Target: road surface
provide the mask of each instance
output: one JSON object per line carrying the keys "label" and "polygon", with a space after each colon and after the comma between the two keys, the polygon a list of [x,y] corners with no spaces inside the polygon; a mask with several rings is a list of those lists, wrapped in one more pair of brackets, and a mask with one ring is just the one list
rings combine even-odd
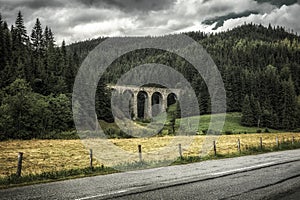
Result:
{"label": "road surface", "polygon": [[300,150],[293,150],[289,151],[277,152],[257,155],[218,160],[213,160],[185,165],[165,167],[153,169],[136,171],[76,179],[50,183],[0,190],[0,199],[75,199],[79,200],[100,199],[207,199],[285,199],[300,199]]}

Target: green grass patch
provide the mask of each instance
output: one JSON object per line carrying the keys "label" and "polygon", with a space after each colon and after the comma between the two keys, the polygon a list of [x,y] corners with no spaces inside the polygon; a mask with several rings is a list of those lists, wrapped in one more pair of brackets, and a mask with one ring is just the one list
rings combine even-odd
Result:
{"label": "green grass patch", "polygon": [[29,175],[21,176],[19,177],[14,174],[3,178],[0,178],[0,189],[2,189],[17,186],[22,186],[30,184],[34,184],[64,180],[83,177],[90,176],[103,175],[120,172],[116,170],[116,169],[108,167],[100,166],[102,167],[94,167],[93,169],[89,168],[77,169],[63,170],[55,172],[46,172],[36,175]]}
{"label": "green grass patch", "polygon": [[[224,125],[223,130],[212,130],[214,131],[218,131],[222,133],[223,134],[240,134],[253,133],[257,133],[259,129],[261,133],[267,132],[270,133],[278,133],[281,131],[273,129],[272,129],[265,127],[259,127],[261,128],[255,127],[250,127],[242,126],[240,122],[241,122],[242,113],[225,113],[226,116]],[[209,115],[204,115],[192,117],[189,118],[192,120],[199,120],[199,126],[198,128],[199,134],[207,134],[204,132],[208,131],[209,126],[211,119],[211,115],[207,114]],[[214,116],[217,120],[212,123],[219,123],[218,118],[219,115],[220,117],[225,114],[215,114]],[[175,123],[179,125],[181,119],[177,119]],[[196,129],[198,127],[192,127]]]}

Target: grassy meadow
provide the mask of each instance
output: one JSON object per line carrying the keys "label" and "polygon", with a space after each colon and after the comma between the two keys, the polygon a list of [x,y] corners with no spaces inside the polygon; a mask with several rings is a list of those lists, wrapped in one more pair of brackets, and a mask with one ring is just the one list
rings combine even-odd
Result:
{"label": "grassy meadow", "polygon": [[[233,112],[235,113],[226,113],[225,116],[225,120],[224,125],[222,130],[215,130],[211,129],[214,131],[218,131],[224,135],[227,131],[231,134],[257,133],[258,131],[272,133],[279,133],[284,131],[282,131],[268,128],[264,127],[256,128],[258,127],[250,127],[242,126],[240,120],[241,122],[241,118],[242,114],[237,112]],[[192,127],[193,130],[197,130],[197,133],[201,135],[202,134],[209,129],[209,124],[211,120],[211,115],[208,114],[206,115],[197,116],[193,117],[189,117],[190,122],[191,121],[199,121],[199,126],[197,127]],[[101,126],[110,128],[116,128],[113,124],[109,124],[101,121]],[[222,116],[224,116],[224,114],[216,114],[212,116],[214,116],[216,121],[212,122],[215,124],[215,123],[219,123],[218,118]],[[159,115],[156,119],[157,124],[158,123],[164,123],[164,118],[160,116]],[[167,132],[168,127],[165,127],[162,131],[162,135],[168,135],[168,130]],[[148,123],[139,122],[135,122],[139,125],[143,127],[148,125]],[[182,119],[176,119],[176,128],[178,128],[180,124],[181,120]]]}
{"label": "grassy meadow", "polygon": [[[17,140],[13,141],[6,141],[0,142],[0,177],[4,177],[16,173],[18,152],[24,152],[22,175],[36,175],[45,172],[49,172],[85,168],[89,167],[89,152],[82,143],[82,140],[30,140],[26,141]],[[178,143],[172,143],[173,139],[177,142],[184,141],[188,138],[193,142],[185,146],[183,145],[184,157],[195,156],[199,156],[205,137],[206,136],[166,136],[164,137],[137,138],[131,139],[110,139],[109,141],[119,148],[134,155],[138,150],[137,146],[142,144],[142,150],[144,154],[155,152],[160,150],[164,151],[163,147],[171,146],[173,147],[172,151],[178,157]],[[278,137],[280,142],[287,141],[291,142],[293,135],[295,139],[295,143],[300,141],[300,133],[264,133],[260,134],[221,135],[217,141],[217,153],[225,155],[237,152],[237,140],[240,139],[242,151],[250,147],[258,147],[260,143],[259,137],[262,137],[264,147],[268,148],[276,145],[276,137]],[[101,166],[102,162],[95,159],[94,162],[94,166]],[[163,160],[168,159],[168,155],[164,155],[156,159]],[[111,155],[107,154],[106,156],[112,158],[117,158],[112,150]],[[130,162],[138,161],[138,155],[137,157],[126,161]],[[145,156],[145,162],[149,159]]]}
{"label": "grassy meadow", "polygon": [[[199,127],[191,127],[194,130],[193,135],[188,136],[184,134],[175,136],[169,135],[170,126],[168,124],[169,119],[167,115],[166,124],[159,135],[150,137],[142,137],[136,134],[136,138],[124,138],[118,139],[120,131],[117,124],[100,121],[101,128],[107,131],[108,135],[112,139],[80,139],[22,140],[9,140],[0,142],[0,188],[21,184],[37,182],[43,182],[51,180],[65,179],[71,177],[78,177],[118,172],[116,169],[127,170],[138,169],[146,167],[155,167],[161,165],[172,164],[181,164],[201,161],[207,159],[211,159],[238,156],[240,155],[237,148],[237,140],[240,139],[242,155],[288,149],[300,148],[300,133],[289,133],[281,131],[263,128],[251,127],[245,127],[240,125],[241,113],[227,113],[223,130],[212,130],[220,133],[220,137],[204,135],[205,131],[209,130],[210,115],[203,115],[199,117],[192,117],[188,120],[199,120]],[[137,134],[154,129],[147,122],[139,121],[135,121],[130,129]],[[22,177],[16,178],[18,152],[23,152]],[[90,163],[89,148],[93,149],[93,171],[89,167]],[[142,145],[142,153],[143,163],[139,163],[138,145]],[[216,140],[217,150],[217,157],[213,156],[213,140]],[[220,123],[219,117],[223,114],[216,114],[214,120],[213,124]],[[163,123],[165,119],[163,116],[158,116],[156,123]],[[182,119],[176,119],[175,125],[176,133]],[[181,144],[183,157],[179,160],[179,144]],[[262,137],[264,150],[259,149],[260,143],[260,137]],[[276,143],[276,138],[278,138],[280,144],[278,149]],[[292,145],[292,138],[294,138],[294,145]]]}

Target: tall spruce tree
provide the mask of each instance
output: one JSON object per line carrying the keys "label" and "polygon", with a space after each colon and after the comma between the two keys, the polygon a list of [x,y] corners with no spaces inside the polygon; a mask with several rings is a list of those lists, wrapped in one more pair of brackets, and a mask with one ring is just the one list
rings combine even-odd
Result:
{"label": "tall spruce tree", "polygon": [[12,70],[15,71],[15,76],[19,78],[26,79],[28,76],[27,71],[28,73],[28,68],[29,66],[27,64],[29,55],[28,54],[29,39],[28,38],[26,28],[24,24],[24,20],[21,11],[19,11],[18,14],[15,24],[15,26],[12,26],[12,34],[13,54],[13,60],[12,67],[16,69]]}
{"label": "tall spruce tree", "polygon": [[45,41],[41,24],[39,19],[37,18],[31,34],[31,38],[32,44],[33,49],[36,54],[39,58],[44,50],[45,46]]}
{"label": "tall spruce tree", "polygon": [[296,127],[297,117],[297,97],[295,91],[294,84],[290,77],[288,81],[282,81],[281,86],[281,91],[280,100],[281,104],[280,113],[280,120],[281,128],[288,130],[292,130]]}
{"label": "tall spruce tree", "polygon": [[242,109],[242,113],[241,124],[247,126],[253,126],[255,124],[255,120],[253,112],[251,105],[250,97],[247,94],[244,99]]}
{"label": "tall spruce tree", "polygon": [[24,45],[28,44],[28,38],[26,28],[24,24],[24,21],[23,16],[21,12],[22,11],[19,11],[16,19],[14,31],[16,38],[17,45],[23,44]]}

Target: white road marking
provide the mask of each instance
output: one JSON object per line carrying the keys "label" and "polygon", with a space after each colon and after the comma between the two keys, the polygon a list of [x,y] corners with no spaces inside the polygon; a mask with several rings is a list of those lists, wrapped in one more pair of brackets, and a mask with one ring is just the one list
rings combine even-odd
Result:
{"label": "white road marking", "polygon": [[[246,167],[235,169],[230,170],[226,171],[218,172],[207,174],[206,175],[216,176],[217,175],[222,175],[231,173],[236,172],[253,169],[258,168],[275,164],[275,162],[271,162],[267,163]],[[108,196],[111,195],[124,193],[130,191],[134,189],[140,188],[144,188],[142,187],[134,187],[136,188],[132,188],[120,190],[115,191],[97,195],[84,197],[82,198],[74,199],[77,200],[86,200],[95,198],[100,197]],[[174,180],[172,181],[163,181],[160,183],[170,183],[174,182]],[[191,179],[186,177],[186,180]],[[185,179],[180,179],[181,181]],[[205,176],[205,174],[201,175],[204,176]],[[176,181],[178,181],[177,179]]]}
{"label": "white road marking", "polygon": [[129,191],[129,189],[126,190],[125,188],[124,190],[120,190],[112,192],[101,194],[92,196],[82,197],[84,198],[74,199],[77,200],[84,200],[91,199],[99,197],[107,196],[110,195],[123,193]]}
{"label": "white road marking", "polygon": [[270,165],[275,164],[274,162],[268,162],[270,163],[266,163],[252,166],[241,168],[230,170],[221,172],[217,172],[209,174],[210,175],[214,175],[212,176],[219,175],[227,174],[229,173],[242,171],[252,169],[258,168]]}

